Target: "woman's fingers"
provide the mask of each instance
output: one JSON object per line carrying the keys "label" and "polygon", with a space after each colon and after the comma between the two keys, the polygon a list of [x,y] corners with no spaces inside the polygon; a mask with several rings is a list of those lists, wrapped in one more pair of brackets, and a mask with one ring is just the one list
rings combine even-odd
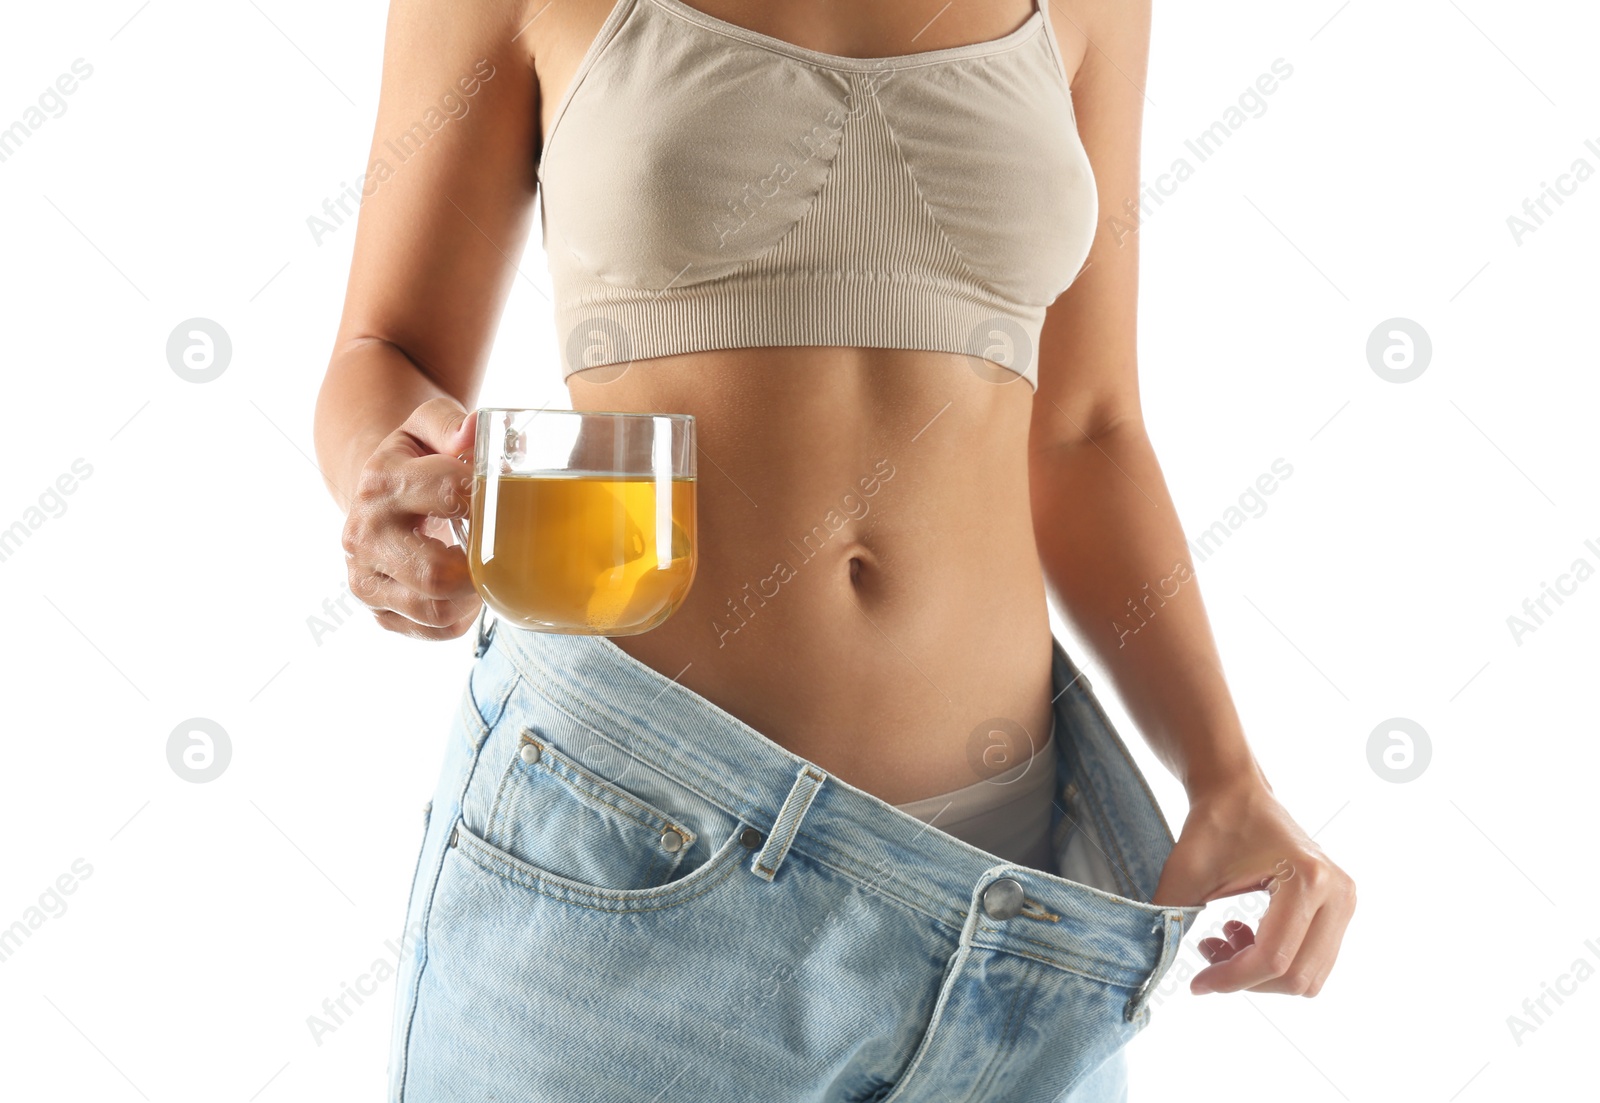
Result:
{"label": "woman's fingers", "polygon": [[1243,924],[1230,932],[1225,928],[1228,940],[1206,939],[1203,951],[1215,963],[1197,974],[1191,985],[1191,992],[1229,992],[1247,989],[1258,992],[1315,995],[1330,970],[1353,908],[1353,884],[1343,872],[1322,858],[1306,857],[1288,876],[1275,879],[1276,888],[1256,934]]}
{"label": "woman's fingers", "polygon": [[404,448],[392,447],[374,457],[374,461],[363,473],[357,485],[357,503],[366,502],[386,513],[465,517],[470,499],[472,468],[470,464],[451,456],[432,454],[421,456],[409,455]]}
{"label": "woman's fingers", "polygon": [[390,610],[376,610],[375,615],[378,623],[387,630],[415,638],[433,640],[442,640],[458,638],[472,626],[476,616],[469,616],[457,624],[446,628],[431,627],[419,624],[412,619]]}
{"label": "woman's fingers", "polygon": [[472,464],[458,457],[470,454],[474,419],[450,398],[426,401],[376,449],[361,471],[342,535],[352,593],[372,609],[383,627],[419,638],[440,639],[461,635],[479,611],[482,602],[473,586],[464,551],[429,535],[440,528],[439,518],[466,518],[470,507]]}
{"label": "woman's fingers", "polygon": [[464,549],[424,535],[408,523],[420,519],[400,518],[391,521],[377,530],[368,545],[363,565],[369,572],[385,575],[410,588],[425,598],[470,602],[475,596]]}
{"label": "woman's fingers", "polygon": [[[372,610],[386,627],[392,627],[392,621],[383,617],[384,612],[397,615],[413,623],[413,627],[428,629],[452,629],[472,622],[478,612],[479,599],[473,590],[471,600],[426,597],[401,581],[379,572],[369,572],[351,581],[351,592]],[[447,638],[441,635],[428,638]],[[449,636],[460,635],[452,631]]]}
{"label": "woman's fingers", "polygon": [[1271,982],[1276,986],[1257,989],[1313,997],[1320,992],[1327,977],[1331,972],[1355,906],[1353,883],[1348,894],[1336,893],[1326,900],[1314,919],[1291,968],[1284,975]]}
{"label": "woman's fingers", "polygon": [[1253,945],[1236,951],[1227,961],[1201,971],[1191,983],[1191,992],[1211,991],[1224,992],[1255,988],[1285,973],[1292,963],[1317,909],[1318,901],[1308,895],[1306,878],[1294,877],[1280,884],[1263,916]]}
{"label": "woman's fingers", "polygon": [[[395,497],[360,501],[353,506],[345,524],[344,541],[352,584],[374,575],[385,576],[427,598],[473,604],[476,597],[463,551],[423,533],[428,516],[465,516],[467,497],[462,493],[452,503],[448,475],[429,475],[420,471],[412,476],[403,476],[389,485]],[[436,456],[426,458],[456,467],[459,461]],[[411,460],[407,466],[423,465],[424,460]]]}
{"label": "woman's fingers", "polygon": [[1223,924],[1224,938],[1208,938],[1199,940],[1197,947],[1211,964],[1219,964],[1228,960],[1239,950],[1254,943],[1254,933],[1248,925],[1238,920],[1229,920]]}
{"label": "woman's fingers", "polygon": [[399,428],[398,432],[414,443],[418,451],[448,455],[454,455],[471,445],[476,422],[476,411],[465,411],[454,399],[439,397],[420,404]]}

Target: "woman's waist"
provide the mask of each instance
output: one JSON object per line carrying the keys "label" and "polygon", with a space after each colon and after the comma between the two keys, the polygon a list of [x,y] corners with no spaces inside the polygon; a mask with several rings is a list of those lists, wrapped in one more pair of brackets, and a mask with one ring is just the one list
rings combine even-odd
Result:
{"label": "woman's waist", "polygon": [[1027,384],[997,385],[951,356],[906,350],[807,348],[725,350],[640,362],[606,384],[583,385],[580,372],[568,380],[576,408],[690,413],[696,418],[695,571],[689,593],[667,622],[644,634],[612,638],[632,656],[690,688],[792,751],[887,799],[909,800],[970,784],[969,744],[988,721],[1003,717],[1042,746],[1048,720],[1050,631],[1029,493],[1027,450],[1031,405]]}
{"label": "woman's waist", "polygon": [[996,556],[996,562],[971,562],[952,556],[924,571],[907,570],[890,548],[872,556],[854,579],[849,564],[869,549],[841,544],[751,575],[731,567],[697,575],[688,599],[664,625],[644,634],[611,638],[622,650],[692,690],[783,746],[894,804],[980,781],[999,756],[1025,754],[1043,745],[1049,731],[1050,631],[1044,588],[1036,556]]}

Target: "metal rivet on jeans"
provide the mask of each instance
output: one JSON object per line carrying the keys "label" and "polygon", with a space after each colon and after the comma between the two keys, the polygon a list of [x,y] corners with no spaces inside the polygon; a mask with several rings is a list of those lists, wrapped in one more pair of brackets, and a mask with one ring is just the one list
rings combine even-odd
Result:
{"label": "metal rivet on jeans", "polygon": [[994,882],[984,890],[982,897],[984,910],[991,918],[1003,920],[1011,918],[1020,913],[1024,900],[1023,886],[1016,880],[1009,877],[1003,877]]}
{"label": "metal rivet on jeans", "polygon": [[668,828],[660,835],[660,842],[663,848],[670,853],[675,853],[680,850],[684,842],[684,836],[677,830],[673,828]]}
{"label": "metal rivet on jeans", "polygon": [[520,749],[520,757],[523,762],[530,765],[537,763],[539,760],[541,752],[537,744],[530,742],[524,742]]}
{"label": "metal rivet on jeans", "polygon": [[764,838],[762,832],[753,827],[746,827],[741,834],[740,841],[745,848],[754,849],[762,845]]}

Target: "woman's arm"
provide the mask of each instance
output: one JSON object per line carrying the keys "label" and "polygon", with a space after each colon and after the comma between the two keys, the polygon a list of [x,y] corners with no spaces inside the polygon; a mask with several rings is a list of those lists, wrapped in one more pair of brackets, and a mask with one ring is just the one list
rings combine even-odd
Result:
{"label": "woman's arm", "polygon": [[1353,886],[1279,807],[1249,747],[1226,683],[1180,523],[1142,419],[1136,369],[1137,235],[1112,228],[1113,217],[1127,221],[1123,200],[1139,196],[1139,149],[1150,20],[1150,1],[1060,0],[1052,6],[1066,57],[1084,56],[1073,83],[1078,127],[1096,177],[1101,221],[1086,266],[1047,313],[1039,353],[1039,385],[1030,432],[1030,481],[1036,534],[1050,591],[1077,633],[1091,646],[1151,747],[1186,787],[1192,811],[1157,892],[1157,901],[1193,903],[1261,887],[1290,862],[1301,876],[1290,893],[1278,893],[1262,922],[1260,951],[1208,968],[1195,979],[1219,990],[1242,988],[1315,994],[1331,965],[1354,899]]}
{"label": "woman's arm", "polygon": [[475,403],[495,328],[529,230],[539,136],[537,83],[520,29],[527,24],[526,4],[501,0],[392,0],[385,42],[382,85],[342,318],[317,404],[314,437],[324,481],[348,515],[344,537],[353,589],[390,629],[425,638],[444,638],[465,632],[478,608],[461,551],[432,538],[443,530],[436,518],[461,513],[460,476],[471,473],[453,457],[461,448],[466,409]]}
{"label": "woman's arm", "polygon": [[1049,310],[1041,338],[1039,379],[1030,434],[1031,483],[1036,531],[1050,586],[1074,629],[1092,646],[1153,749],[1195,797],[1203,789],[1249,777],[1266,784],[1249,751],[1223,676],[1178,518],[1142,419],[1136,369],[1137,235],[1110,228],[1114,217],[1127,221],[1122,198],[1139,194],[1139,149],[1149,25],[1149,0],[1135,4],[1072,4],[1070,21],[1057,15],[1063,34],[1089,35],[1073,87],[1079,131],[1096,177],[1100,215],[1096,237],[1082,274]]}

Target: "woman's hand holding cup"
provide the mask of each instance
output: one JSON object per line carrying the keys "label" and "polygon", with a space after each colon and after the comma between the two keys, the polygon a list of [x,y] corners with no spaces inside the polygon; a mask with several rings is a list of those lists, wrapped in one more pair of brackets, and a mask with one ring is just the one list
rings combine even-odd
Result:
{"label": "woman's hand holding cup", "polygon": [[342,534],[351,592],[374,612],[378,623],[386,629],[421,639],[448,639],[462,636],[473,624],[483,603],[471,579],[464,549],[449,543],[450,519],[468,516],[473,473],[471,460],[476,418],[452,399],[440,397],[421,404],[402,425],[382,441],[361,470]]}

